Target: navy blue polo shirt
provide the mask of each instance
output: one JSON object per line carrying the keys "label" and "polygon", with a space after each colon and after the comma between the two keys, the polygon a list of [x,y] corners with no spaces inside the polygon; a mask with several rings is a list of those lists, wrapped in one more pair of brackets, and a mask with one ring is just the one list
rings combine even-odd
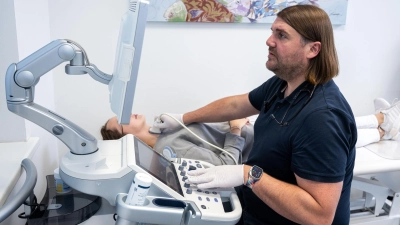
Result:
{"label": "navy blue polo shirt", "polygon": [[[323,85],[315,86],[305,81],[285,99],[282,90],[286,87],[286,82],[275,76],[249,93],[249,99],[251,103],[260,113],[254,125],[254,144],[246,164],[260,166],[266,173],[275,178],[288,183],[297,184],[294,173],[305,179],[321,182],[338,182],[343,181],[343,187],[333,224],[348,224],[350,215],[350,192],[353,173],[357,135],[356,125],[352,111],[346,100],[333,80]],[[266,224],[295,224],[276,213],[258,198],[251,189],[244,186],[242,203],[244,212]]]}

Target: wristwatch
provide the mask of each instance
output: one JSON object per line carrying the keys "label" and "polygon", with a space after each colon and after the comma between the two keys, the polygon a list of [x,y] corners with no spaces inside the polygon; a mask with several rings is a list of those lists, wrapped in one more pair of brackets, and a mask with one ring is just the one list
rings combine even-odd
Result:
{"label": "wristwatch", "polygon": [[257,181],[259,181],[263,174],[263,169],[255,165],[254,166],[253,165],[249,171],[248,178],[248,179],[246,183],[246,186],[252,189],[254,185]]}

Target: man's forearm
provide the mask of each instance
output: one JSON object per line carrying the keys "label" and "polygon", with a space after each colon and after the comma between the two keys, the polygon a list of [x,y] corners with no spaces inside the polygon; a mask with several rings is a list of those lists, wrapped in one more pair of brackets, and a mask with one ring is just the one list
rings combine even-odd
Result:
{"label": "man's forearm", "polygon": [[[328,207],[331,209],[326,209],[326,202],[321,204],[311,195],[305,190],[296,185],[293,185],[276,179],[264,173],[261,179],[253,187],[253,191],[261,200],[275,211],[286,218],[300,224],[330,224],[332,223],[337,203],[333,203],[334,207]],[[246,165],[244,167],[244,184],[247,180],[249,171],[251,167]],[[327,199],[329,202],[329,198],[327,195]]]}
{"label": "man's forearm", "polygon": [[239,95],[233,96],[228,97],[217,100],[203,107],[193,111],[183,114],[183,123],[187,124],[195,122],[221,122],[228,121],[234,119],[242,118],[259,113],[250,103],[248,99],[248,94]]}
{"label": "man's forearm", "polygon": [[228,121],[231,116],[230,115],[232,111],[230,108],[232,108],[231,103],[232,100],[231,97],[227,97],[213,102],[205,106],[193,111],[184,114],[183,116],[183,120],[185,124],[187,124],[195,122],[219,122]]}

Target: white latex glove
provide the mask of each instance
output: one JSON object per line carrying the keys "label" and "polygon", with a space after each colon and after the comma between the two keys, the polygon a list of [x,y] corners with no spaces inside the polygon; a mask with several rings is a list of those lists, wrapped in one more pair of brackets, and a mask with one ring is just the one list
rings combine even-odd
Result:
{"label": "white latex glove", "polygon": [[[162,114],[159,121],[156,119],[153,125],[153,127],[163,129],[167,129],[172,130],[178,128],[182,127],[181,126],[176,120],[177,120],[183,124],[183,114],[169,114],[168,112],[168,115]],[[172,116],[173,118],[169,117]]]}
{"label": "white latex glove", "polygon": [[193,184],[197,184],[198,189],[217,188],[223,188],[234,187],[239,186],[243,184],[244,175],[244,170],[243,165],[225,165],[212,167],[206,169],[202,169],[192,170],[187,172],[188,178],[185,183]]}

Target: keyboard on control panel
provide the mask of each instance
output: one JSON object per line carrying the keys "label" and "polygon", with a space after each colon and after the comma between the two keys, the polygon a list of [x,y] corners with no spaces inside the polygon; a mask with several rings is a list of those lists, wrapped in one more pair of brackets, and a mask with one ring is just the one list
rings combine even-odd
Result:
{"label": "keyboard on control panel", "polygon": [[198,189],[196,185],[192,184],[185,183],[186,178],[188,180],[187,171],[208,168],[203,165],[201,161],[197,160],[185,159],[181,159],[181,163],[174,163],[179,179],[180,184],[185,197],[189,200],[195,202],[199,209],[205,213],[206,212],[212,214],[225,213],[223,205],[219,191],[210,190],[206,190]]}

